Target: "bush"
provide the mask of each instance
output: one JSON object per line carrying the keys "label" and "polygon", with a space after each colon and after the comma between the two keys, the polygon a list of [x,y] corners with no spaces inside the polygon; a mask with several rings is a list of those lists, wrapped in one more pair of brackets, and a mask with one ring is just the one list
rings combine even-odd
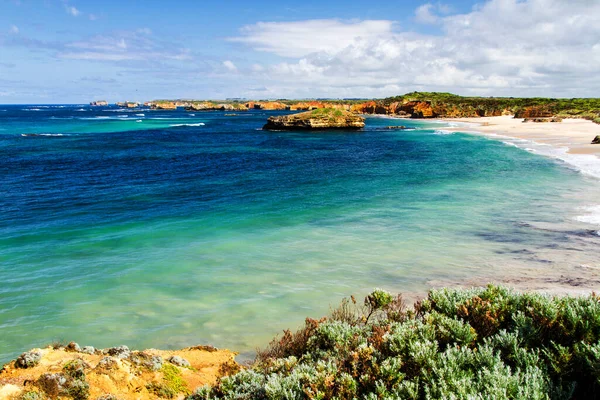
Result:
{"label": "bush", "polygon": [[591,399],[600,397],[600,300],[594,295],[585,298],[561,297],[548,297],[538,294],[519,294],[503,287],[489,286],[482,289],[460,290],[443,289],[430,291],[428,298],[416,304],[414,310],[405,312],[401,299],[379,289],[366,296],[363,306],[357,305],[354,299],[343,301],[341,307],[333,311],[331,317],[319,321],[307,319],[305,327],[294,333],[287,331],[281,339],[275,339],[266,350],[261,351],[251,368],[221,379],[214,387],[203,387],[187,399],[299,399],[303,398],[372,399],[398,398],[407,399],[449,398],[464,399]]}

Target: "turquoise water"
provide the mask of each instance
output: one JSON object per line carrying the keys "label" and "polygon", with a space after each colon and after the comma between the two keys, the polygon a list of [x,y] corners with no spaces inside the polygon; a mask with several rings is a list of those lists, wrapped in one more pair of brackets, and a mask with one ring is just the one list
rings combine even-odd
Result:
{"label": "turquoise water", "polygon": [[[488,138],[458,133],[444,134],[436,123],[369,118],[363,132],[265,132],[260,129],[269,114],[258,110],[229,117],[217,112],[196,113],[145,110],[130,112],[81,106],[0,106],[0,349],[0,361],[7,361],[23,350],[60,339],[102,347],[125,344],[135,348],[173,348],[206,343],[249,354],[282,329],[300,325],[306,316],[319,317],[346,295],[362,296],[375,287],[420,294],[435,282],[519,275],[523,267],[543,274],[568,264],[595,263],[599,240],[594,226],[574,220],[600,193],[598,182],[561,163]],[[398,123],[415,129],[404,131],[381,129]]]}

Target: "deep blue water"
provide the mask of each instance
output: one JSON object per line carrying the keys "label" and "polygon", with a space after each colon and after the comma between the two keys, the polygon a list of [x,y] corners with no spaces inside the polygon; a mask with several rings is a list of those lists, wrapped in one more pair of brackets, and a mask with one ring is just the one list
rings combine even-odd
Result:
{"label": "deep blue water", "polygon": [[[558,162],[487,138],[458,133],[445,135],[434,122],[369,118],[363,132],[270,132],[259,130],[272,112],[253,111],[236,113],[134,110],[80,106],[0,106],[0,361],[5,361],[28,348],[63,339],[101,347],[123,344],[138,348],[172,348],[205,343],[249,353],[283,328],[298,326],[306,316],[320,316],[345,295],[363,295],[374,287],[420,294],[434,281],[519,273],[519,268],[534,265],[542,275],[545,268],[558,268],[566,260],[577,263],[590,250],[576,240],[590,227],[572,218],[599,193],[597,182]],[[402,131],[383,129],[397,123],[414,129]]]}

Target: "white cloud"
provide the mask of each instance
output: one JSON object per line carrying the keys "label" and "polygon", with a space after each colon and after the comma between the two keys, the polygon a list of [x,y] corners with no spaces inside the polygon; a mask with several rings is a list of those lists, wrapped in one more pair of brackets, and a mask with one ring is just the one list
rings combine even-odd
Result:
{"label": "white cloud", "polygon": [[489,0],[468,13],[442,16],[450,9],[439,3],[427,3],[425,18],[434,17],[443,33],[437,36],[393,30],[393,21],[364,21],[312,20],[289,23],[260,23],[242,28],[240,37],[232,39],[256,49],[292,59],[262,66],[263,70],[254,66],[247,72],[256,76],[255,86],[264,85],[270,90],[291,90],[276,95],[289,97],[311,90],[313,96],[385,96],[412,90],[446,90],[455,92],[500,95],[596,96],[600,89],[600,79],[597,75],[600,55],[600,2],[593,0]]}
{"label": "white cloud", "polygon": [[415,12],[415,17],[418,22],[428,24],[432,24],[438,22],[438,17],[431,12],[434,6],[430,3],[426,3],[418,7]]}
{"label": "white cloud", "polygon": [[452,9],[449,5],[442,3],[438,2],[434,4],[432,3],[426,3],[418,7],[415,11],[415,20],[420,23],[427,24],[434,24],[440,21],[440,14],[449,14]]}
{"label": "white cloud", "polygon": [[68,43],[62,47],[58,54],[59,58],[88,60],[105,61],[149,60],[162,61],[181,61],[191,59],[189,49],[179,48],[170,43],[152,39],[146,31],[137,31],[121,31],[92,37],[86,40]]}
{"label": "white cloud", "polygon": [[89,14],[88,17],[90,21],[95,21],[99,18],[94,14]]}
{"label": "white cloud", "polygon": [[78,9],[73,6],[65,6],[66,12],[71,15],[75,17],[79,16],[81,13]]}
{"label": "white cloud", "polygon": [[19,32],[19,28],[15,25],[11,25],[10,29],[9,30],[10,33],[13,34],[18,34]]}
{"label": "white cloud", "polygon": [[228,71],[233,72],[237,72],[237,68],[233,62],[229,60],[227,60],[223,62],[223,65]]}
{"label": "white cloud", "polygon": [[327,20],[312,20],[293,22],[260,22],[254,25],[248,25],[241,29],[242,36],[228,39],[235,42],[246,43],[257,50],[269,52],[286,57],[302,57],[315,52],[331,52],[344,47],[359,39],[373,38],[390,33],[393,21],[381,20],[353,21],[347,22],[333,19]]}

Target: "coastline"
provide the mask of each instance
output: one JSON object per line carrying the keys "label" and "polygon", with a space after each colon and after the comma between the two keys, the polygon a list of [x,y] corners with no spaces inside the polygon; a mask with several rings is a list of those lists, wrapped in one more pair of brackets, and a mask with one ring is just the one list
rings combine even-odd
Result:
{"label": "coastline", "polygon": [[[510,116],[493,117],[437,119],[441,126],[435,129],[445,134],[464,133],[488,137],[533,153],[563,161],[567,166],[593,178],[592,182],[600,178],[600,145],[591,144],[592,139],[600,133],[600,125],[581,119],[566,119],[559,123],[524,123],[522,119],[516,119]],[[524,292],[538,292],[553,295],[563,295],[582,296],[589,295],[600,282],[600,263],[582,263],[578,265],[563,265],[560,269],[552,268],[542,271],[535,265],[530,265],[520,271],[520,275],[516,276],[509,273],[497,275],[493,273],[486,277],[476,277],[465,280],[443,279],[429,280],[431,288],[449,287],[456,288],[480,287],[490,283],[505,285]],[[590,235],[580,239],[590,243],[595,241],[594,235],[600,235],[600,205],[593,205],[582,211],[588,215],[578,216],[573,220],[584,223],[590,227]],[[546,227],[531,226],[532,229],[553,230]]]}
{"label": "coastline", "polygon": [[[439,128],[445,131],[478,134],[499,140],[512,139],[507,143],[537,153],[559,159],[575,167],[584,174],[600,178],[600,145],[590,144],[595,136],[600,134],[600,125],[584,119],[565,119],[561,122],[555,123],[540,123],[530,122],[524,123],[522,119],[516,119],[511,116],[500,116],[496,117],[463,118],[451,119],[439,119],[438,121],[449,125]],[[536,145],[533,149],[531,145]]]}

